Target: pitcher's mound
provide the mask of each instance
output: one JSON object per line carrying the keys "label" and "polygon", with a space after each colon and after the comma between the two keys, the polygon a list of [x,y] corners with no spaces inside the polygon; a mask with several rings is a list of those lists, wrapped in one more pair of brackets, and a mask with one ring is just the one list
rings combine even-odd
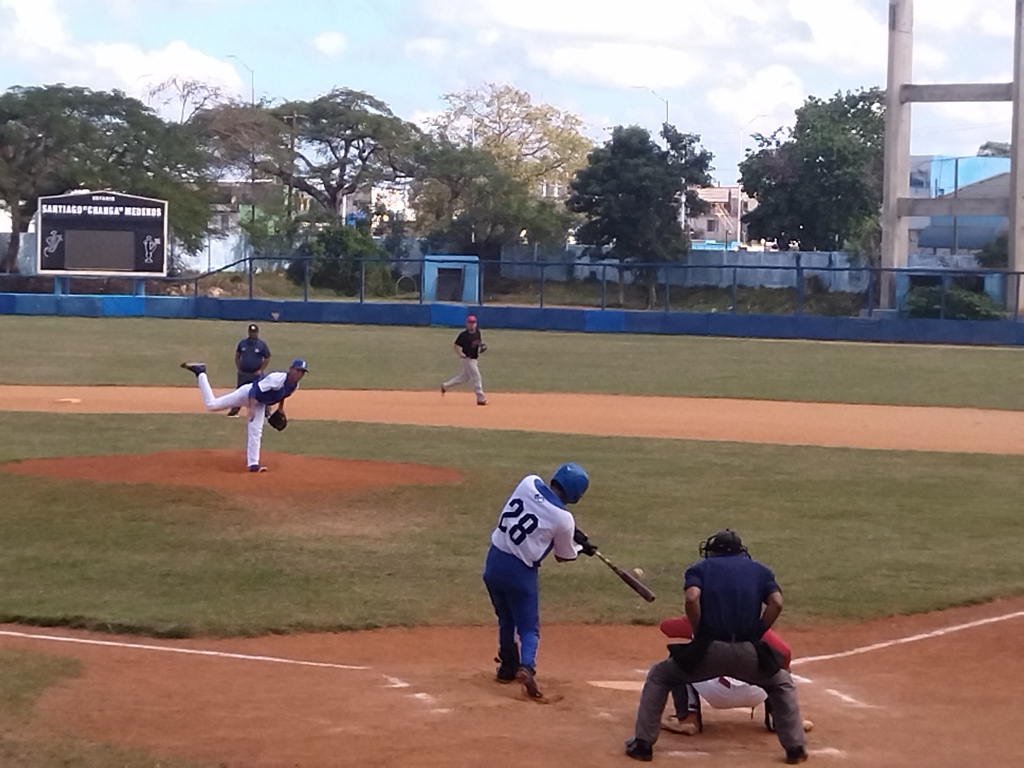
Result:
{"label": "pitcher's mound", "polygon": [[270,470],[265,473],[249,473],[244,464],[244,453],[238,450],[196,450],[138,454],[32,459],[0,465],[1,472],[115,483],[139,483],[209,488],[240,495],[274,496],[278,495],[307,496],[400,485],[434,485],[457,482],[462,476],[453,469],[426,465],[306,456],[281,453],[264,453],[262,463]]}

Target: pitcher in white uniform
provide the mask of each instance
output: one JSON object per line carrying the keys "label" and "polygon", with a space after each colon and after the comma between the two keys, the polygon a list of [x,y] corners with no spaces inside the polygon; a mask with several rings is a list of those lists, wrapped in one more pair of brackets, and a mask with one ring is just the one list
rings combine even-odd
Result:
{"label": "pitcher in white uniform", "polygon": [[275,371],[264,375],[251,384],[244,384],[233,391],[219,397],[214,395],[207,376],[205,364],[184,362],[181,367],[195,373],[204,404],[209,411],[218,411],[246,407],[248,416],[247,427],[247,467],[250,472],[266,472],[268,468],[260,464],[261,440],[267,408],[276,405],[278,410],[284,411],[284,400],[294,393],[308,368],[305,360],[295,359],[287,371]]}

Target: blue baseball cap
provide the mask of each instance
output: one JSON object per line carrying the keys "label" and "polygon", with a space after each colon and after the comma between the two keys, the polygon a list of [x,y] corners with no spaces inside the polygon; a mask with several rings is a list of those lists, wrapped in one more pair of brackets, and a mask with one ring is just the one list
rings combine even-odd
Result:
{"label": "blue baseball cap", "polygon": [[294,359],[289,367],[304,371],[308,371],[308,369],[306,361],[302,359]]}

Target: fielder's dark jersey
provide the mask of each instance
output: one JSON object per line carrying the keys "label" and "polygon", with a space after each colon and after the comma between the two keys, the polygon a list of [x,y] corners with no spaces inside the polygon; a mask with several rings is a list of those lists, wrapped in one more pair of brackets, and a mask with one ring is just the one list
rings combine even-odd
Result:
{"label": "fielder's dark jersey", "polygon": [[259,370],[265,359],[270,357],[270,350],[266,343],[261,339],[252,340],[247,338],[240,340],[235,351],[239,354],[239,369],[244,372],[254,372]]}
{"label": "fielder's dark jersey", "polygon": [[471,332],[467,330],[463,330],[455,340],[455,344],[459,346],[467,357],[471,359],[478,359],[479,352],[478,349],[481,342],[481,335],[479,330]]}

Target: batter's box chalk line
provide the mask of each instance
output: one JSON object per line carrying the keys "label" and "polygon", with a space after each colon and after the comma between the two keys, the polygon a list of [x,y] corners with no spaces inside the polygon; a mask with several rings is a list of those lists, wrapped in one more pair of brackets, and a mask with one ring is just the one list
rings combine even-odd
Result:
{"label": "batter's box chalk line", "polygon": [[165,646],[57,636],[0,630],[0,636],[6,636],[25,639],[106,647],[208,657],[284,664],[288,665],[345,670],[366,670],[370,667],[326,662],[318,662],[278,657]]}
{"label": "batter's box chalk line", "polygon": [[[658,753],[659,758],[675,758],[685,760],[696,760],[734,758],[748,755],[750,753],[733,750],[722,752],[711,753],[697,750],[693,751],[672,750]],[[825,747],[814,749],[807,748],[807,752],[812,756],[819,757],[846,758],[846,752],[835,748]]]}

